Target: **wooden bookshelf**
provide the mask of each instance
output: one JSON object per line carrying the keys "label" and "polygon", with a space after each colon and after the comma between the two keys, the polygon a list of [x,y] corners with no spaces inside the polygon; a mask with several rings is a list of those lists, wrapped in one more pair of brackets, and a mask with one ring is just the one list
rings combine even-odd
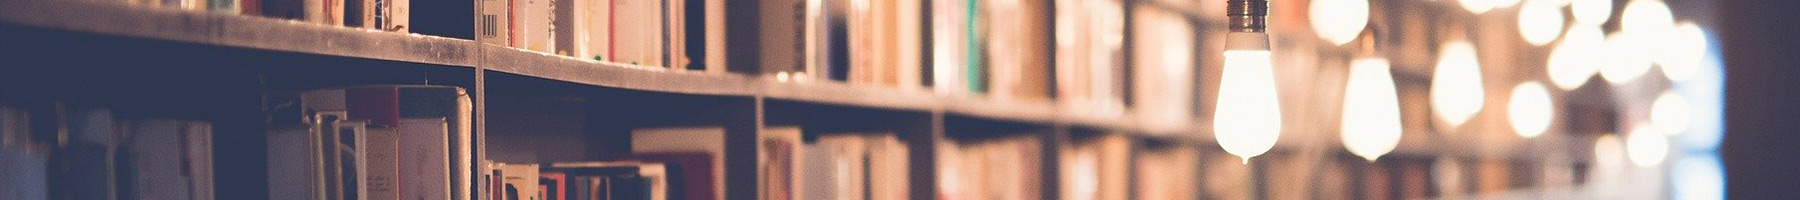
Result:
{"label": "wooden bookshelf", "polygon": [[[432,80],[444,80],[469,89],[476,98],[476,139],[497,137],[488,133],[486,95],[512,92],[499,90],[546,87],[573,87],[582,92],[563,93],[559,90],[534,91],[545,96],[593,96],[591,90],[651,95],[678,100],[705,101],[704,105],[719,104],[737,114],[716,119],[755,122],[725,122],[736,128],[758,128],[773,125],[763,120],[808,126],[823,117],[768,117],[775,116],[831,115],[873,124],[893,122],[900,124],[884,128],[898,132],[912,150],[913,168],[934,168],[933,148],[959,130],[953,124],[1002,123],[1013,129],[1053,136],[1046,142],[1063,142],[1072,131],[1124,134],[1138,139],[1197,146],[1209,154],[1221,153],[1211,136],[1210,122],[1200,121],[1172,126],[1147,125],[1131,112],[1110,116],[1070,111],[1050,102],[1019,102],[975,96],[937,94],[930,91],[901,89],[817,80],[807,81],[779,80],[771,76],[710,73],[592,61],[485,44],[470,40],[423,35],[375,31],[268,18],[147,8],[99,2],[55,0],[0,0],[0,26],[59,34],[90,35],[172,43],[195,46],[253,50],[260,53],[334,57],[379,66],[395,62],[456,69],[457,73],[428,73]],[[1464,157],[1495,157],[1519,160],[1535,160],[1547,155],[1536,146],[1521,146],[1504,149],[1477,149],[1477,141],[1459,140],[1440,144],[1402,145],[1388,156],[1427,159],[1443,156]],[[757,182],[734,180],[726,184],[728,196],[754,192]],[[1324,148],[1302,146],[1326,142],[1297,142],[1285,136],[1273,152]],[[1547,140],[1563,146],[1586,138],[1561,134],[1546,134]],[[726,166],[754,165],[754,153],[746,153],[726,162]],[[914,199],[932,198],[936,188],[914,187]],[[728,179],[754,177],[754,171],[729,170]],[[914,175],[913,184],[935,184],[933,176]],[[1429,79],[1417,71],[1402,71],[1401,79]],[[501,76],[533,79],[491,85]],[[1045,151],[1046,164],[1055,162],[1054,148]],[[1051,171],[1044,183],[1054,185],[1056,174]],[[1568,157],[1578,162],[1589,158],[1577,155]],[[14,67],[0,67],[0,72],[15,71]],[[699,116],[708,109],[683,114]],[[684,115],[661,118],[678,119],[693,117]],[[932,173],[936,169],[922,169],[914,172]],[[821,109],[828,114],[810,113]],[[1328,151],[1342,153],[1339,147]]]}

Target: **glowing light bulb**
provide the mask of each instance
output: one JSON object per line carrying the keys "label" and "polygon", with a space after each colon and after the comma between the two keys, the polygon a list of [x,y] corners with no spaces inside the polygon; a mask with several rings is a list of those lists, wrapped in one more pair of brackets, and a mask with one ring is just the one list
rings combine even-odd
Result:
{"label": "glowing light bulb", "polygon": [[1493,9],[1512,6],[1517,4],[1522,0],[1458,0],[1458,4],[1468,11],[1475,14],[1481,14]]}
{"label": "glowing light bulb", "polygon": [[1319,37],[1333,44],[1342,45],[1354,40],[1363,30],[1367,25],[1369,17],[1369,3],[1365,0],[1312,0],[1309,7],[1311,26]]}
{"label": "glowing light bulb", "polygon": [[1480,111],[1484,102],[1484,90],[1475,48],[1467,42],[1458,41],[1445,44],[1443,48],[1433,76],[1430,95],[1434,113],[1442,120],[1452,127],[1458,126]]}
{"label": "glowing light bulb", "polygon": [[1662,33],[1674,29],[1674,18],[1668,6],[1660,0],[1633,0],[1626,5],[1621,14],[1621,28],[1627,31],[1643,33]]}
{"label": "glowing light bulb", "polygon": [[1282,128],[1280,104],[1275,85],[1268,35],[1264,34],[1268,2],[1264,0],[1229,0],[1228,5],[1232,32],[1226,35],[1226,49],[1223,53],[1223,70],[1213,120],[1213,133],[1220,146],[1229,153],[1241,157],[1246,165],[1249,158],[1260,155],[1272,148],[1279,137]]}
{"label": "glowing light bulb", "polygon": [[1616,32],[1607,36],[1603,46],[1604,50],[1600,72],[1601,76],[1610,83],[1617,85],[1633,81],[1647,73],[1652,67],[1650,51],[1653,45],[1647,45],[1645,39],[1640,34],[1632,32]]}
{"label": "glowing light bulb", "polygon": [[1553,49],[1546,62],[1547,71],[1550,81],[1559,88],[1566,91],[1575,89],[1586,83],[1588,79],[1598,72],[1600,65],[1600,56],[1604,38],[1598,27],[1588,26],[1577,26],[1571,28],[1563,37],[1562,41]]}
{"label": "glowing light bulb", "polygon": [[1673,92],[1665,92],[1658,97],[1652,104],[1651,113],[1651,124],[1659,131],[1667,135],[1677,135],[1686,131],[1691,123],[1693,111],[1688,102],[1683,96]]}
{"label": "glowing light bulb", "polygon": [[1508,106],[1508,119],[1514,131],[1520,136],[1526,138],[1533,138],[1543,134],[1553,121],[1555,114],[1554,107],[1550,96],[1544,85],[1534,82],[1524,82],[1514,88]]}
{"label": "glowing light bulb", "polygon": [[[1214,118],[1214,134],[1220,145],[1228,152],[1246,159],[1262,154],[1272,147],[1278,138],[1281,130],[1280,110],[1273,78],[1270,52],[1266,50],[1236,49],[1224,51],[1224,68]],[[1256,34],[1260,37],[1267,38],[1260,33],[1231,33],[1230,37],[1235,37],[1241,34]]]}
{"label": "glowing light bulb", "polygon": [[1570,4],[1570,9],[1575,23],[1585,25],[1598,25],[1604,23],[1609,20],[1612,14],[1613,0],[1573,0]]}
{"label": "glowing light bulb", "polygon": [[1461,7],[1470,12],[1476,14],[1481,14],[1493,9],[1496,8],[1495,3],[1492,2],[1496,0],[1457,0],[1457,2]]}
{"label": "glowing light bulb", "polygon": [[1661,164],[1668,154],[1669,144],[1668,138],[1662,134],[1656,133],[1655,128],[1643,127],[1639,127],[1633,129],[1632,133],[1626,136],[1626,153],[1631,162],[1637,166],[1642,167],[1652,167]]}
{"label": "glowing light bulb", "polygon": [[1549,43],[1554,40],[1560,35],[1564,20],[1559,8],[1553,0],[1531,0],[1524,3],[1521,7],[1518,14],[1518,30],[1522,38],[1529,43],[1535,46],[1541,46]]}
{"label": "glowing light bulb", "polygon": [[1707,37],[1702,28],[1691,22],[1678,24],[1673,31],[1664,34],[1663,45],[1655,54],[1654,60],[1661,69],[1664,75],[1672,81],[1680,82],[1693,78],[1704,59],[1710,46]]}
{"label": "glowing light bulb", "polygon": [[1389,70],[1390,66],[1387,60],[1380,58],[1362,58],[1352,62],[1348,80],[1346,85],[1341,123],[1341,139],[1347,149],[1352,153],[1372,161],[1394,149],[1400,141],[1403,133],[1395,84]]}

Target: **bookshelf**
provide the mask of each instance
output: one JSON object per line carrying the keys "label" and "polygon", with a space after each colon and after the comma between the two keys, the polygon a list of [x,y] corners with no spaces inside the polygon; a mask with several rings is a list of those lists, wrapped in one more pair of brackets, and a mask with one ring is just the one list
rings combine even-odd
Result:
{"label": "bookshelf", "polygon": [[[912,199],[929,199],[938,194],[937,183],[937,147],[950,140],[1007,136],[1037,138],[1042,147],[1042,197],[1055,198],[1058,193],[1058,146],[1083,138],[1112,134],[1129,137],[1132,149],[1196,148],[1206,158],[1229,156],[1218,150],[1205,120],[1168,127],[1144,124],[1132,113],[1104,116],[1066,110],[1050,102],[1012,102],[986,98],[825,81],[797,82],[766,76],[674,70],[584,60],[437,36],[374,31],[255,17],[146,8],[97,2],[48,0],[0,0],[0,29],[32,36],[69,35],[46,42],[17,38],[5,39],[7,51],[32,52],[39,48],[59,50],[4,56],[49,56],[26,60],[30,64],[49,64],[61,59],[80,59],[82,50],[116,42],[143,46],[100,51],[111,53],[145,53],[130,58],[182,55],[208,66],[126,70],[222,81],[209,83],[246,85],[203,86],[147,82],[160,88],[192,86],[199,88],[184,94],[230,96],[229,109],[194,103],[173,103],[175,107],[224,110],[197,118],[222,119],[259,115],[252,97],[266,90],[286,90],[361,84],[431,84],[467,87],[475,100],[475,142],[480,151],[495,152],[494,148],[521,148],[530,151],[585,149],[584,156],[620,152],[618,138],[633,127],[672,125],[724,125],[728,140],[726,197],[754,196],[757,191],[755,137],[767,126],[802,126],[810,132],[894,132],[908,148]],[[491,110],[496,103],[512,105],[546,102],[582,109],[565,113],[581,119],[547,122],[588,124],[588,129],[546,134],[553,138],[585,138],[580,142],[554,147],[501,146],[489,143],[502,132],[532,130],[509,124],[521,120],[494,120],[535,113]],[[1399,145],[1378,168],[1412,168],[1438,157],[1483,157],[1529,162],[1550,156],[1530,145],[1482,149],[1476,140],[1460,139],[1443,143]],[[219,170],[222,199],[266,198],[259,178],[260,163],[231,160],[258,160],[257,155],[220,155],[219,168],[242,167],[247,170]],[[1336,146],[1305,146],[1327,138],[1284,138],[1270,154],[1273,159],[1296,154],[1326,154],[1328,158],[1349,158]],[[261,152],[260,136],[220,136],[217,152],[240,151]],[[79,70],[111,70],[125,66],[69,69],[39,69],[31,65],[0,66],[0,72],[22,75],[35,73],[80,74]],[[263,129],[252,120],[222,120],[221,124],[240,124],[226,130],[251,131]],[[1539,139],[1574,148],[1577,136],[1551,134]],[[1399,70],[1399,82],[1426,82],[1424,72]],[[132,83],[128,80],[98,80],[92,85],[103,88]],[[336,70],[375,70],[371,73],[347,74],[325,72]],[[131,89],[97,89],[96,93],[121,93]],[[249,57],[204,61],[216,55]],[[1382,170],[1357,168],[1348,173],[1361,177],[1364,171]],[[131,74],[114,74],[90,78],[127,77]],[[1580,163],[1588,157],[1563,155]],[[58,42],[77,42],[75,46],[57,47]],[[269,60],[296,63],[264,65]],[[151,52],[173,46],[177,51]],[[1392,174],[1388,182],[1404,182]],[[87,64],[128,64],[123,61]],[[524,139],[526,143],[553,139]],[[237,140],[251,143],[222,145]],[[1173,7],[1149,2],[1151,7]],[[1002,133],[996,136],[969,132]]]}

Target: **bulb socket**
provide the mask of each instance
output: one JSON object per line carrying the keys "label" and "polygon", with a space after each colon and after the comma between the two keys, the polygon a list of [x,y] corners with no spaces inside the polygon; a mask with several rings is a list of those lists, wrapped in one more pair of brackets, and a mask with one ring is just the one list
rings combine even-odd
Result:
{"label": "bulb socket", "polygon": [[1233,32],[1264,32],[1266,28],[1266,19],[1268,12],[1268,0],[1227,0],[1227,15],[1229,18],[1229,29]]}

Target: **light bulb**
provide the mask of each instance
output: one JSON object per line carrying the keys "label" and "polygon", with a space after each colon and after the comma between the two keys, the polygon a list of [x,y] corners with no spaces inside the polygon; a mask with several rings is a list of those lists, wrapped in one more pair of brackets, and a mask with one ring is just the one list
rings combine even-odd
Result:
{"label": "light bulb", "polygon": [[1598,72],[1600,65],[1600,58],[1604,37],[1598,27],[1592,26],[1576,26],[1570,28],[1563,38],[1552,51],[1546,62],[1547,71],[1550,81],[1559,88],[1566,91],[1575,89],[1586,83],[1590,77],[1594,76]]}
{"label": "light bulb", "polygon": [[1475,48],[1467,42],[1458,41],[1445,44],[1442,48],[1432,80],[1430,95],[1434,113],[1451,127],[1458,126],[1473,116],[1482,109],[1484,102],[1484,90]]}
{"label": "light bulb", "polygon": [[1621,14],[1621,29],[1628,31],[1642,33],[1664,33],[1674,28],[1673,16],[1668,6],[1660,0],[1633,0],[1626,5]]}
{"label": "light bulb", "polygon": [[1651,113],[1651,124],[1660,132],[1667,135],[1677,135],[1686,131],[1691,123],[1692,119],[1691,115],[1693,112],[1687,100],[1682,96],[1673,92],[1663,92],[1652,104]]}
{"label": "light bulb", "polygon": [[1519,10],[1518,17],[1518,30],[1522,38],[1529,43],[1535,46],[1541,46],[1547,44],[1556,39],[1560,35],[1564,20],[1559,8],[1552,0],[1531,0],[1524,3]]}
{"label": "light bulb", "polygon": [[1390,66],[1387,60],[1380,58],[1362,58],[1352,62],[1348,79],[1346,85],[1341,123],[1341,139],[1348,151],[1366,159],[1372,161],[1394,149],[1401,139],[1403,132],[1395,84],[1389,70]]}
{"label": "light bulb", "polygon": [[1646,45],[1646,42],[1655,42],[1645,40],[1640,33],[1620,31],[1608,35],[1603,45],[1604,51],[1602,57],[1600,75],[1610,83],[1617,85],[1633,81],[1647,73],[1652,67],[1650,55],[1653,45]]}
{"label": "light bulb", "polygon": [[1268,36],[1264,31],[1268,4],[1266,0],[1229,0],[1229,14],[1232,33],[1227,34],[1226,49],[1223,53],[1223,70],[1213,120],[1214,137],[1223,149],[1242,158],[1246,164],[1249,158],[1260,155],[1272,148],[1279,136],[1282,127],[1279,103],[1273,78],[1271,55],[1268,43]]}
{"label": "light bulb", "polygon": [[1632,133],[1626,136],[1626,153],[1631,162],[1637,166],[1642,167],[1652,167],[1661,164],[1668,154],[1669,144],[1668,138],[1662,134],[1656,133],[1655,128],[1643,127],[1639,127],[1633,129]]}
{"label": "light bulb", "polygon": [[1458,4],[1468,11],[1475,14],[1481,14],[1493,9],[1499,8],[1508,7],[1518,4],[1521,0],[1458,0]]}
{"label": "light bulb", "polygon": [[1492,1],[1496,0],[1457,0],[1457,2],[1461,7],[1470,12],[1476,14],[1481,14],[1493,9],[1497,6]]}
{"label": "light bulb", "polygon": [[1536,82],[1524,82],[1515,87],[1508,103],[1508,118],[1511,126],[1518,135],[1525,138],[1533,138],[1543,134],[1554,120],[1555,110],[1550,96],[1545,86]]}
{"label": "light bulb", "polygon": [[1220,145],[1230,153],[1247,159],[1262,154],[1272,147],[1278,138],[1281,128],[1280,109],[1274,83],[1269,50],[1225,50],[1224,55],[1224,68],[1214,118],[1214,133]]}
{"label": "light bulb", "polygon": [[1570,4],[1570,9],[1575,23],[1585,25],[1597,25],[1602,24],[1609,20],[1612,14],[1613,0],[1573,0]]}
{"label": "light bulb", "polygon": [[1365,0],[1312,0],[1309,7],[1311,26],[1319,37],[1335,45],[1343,45],[1355,39],[1367,25],[1369,18],[1369,2]]}
{"label": "light bulb", "polygon": [[1678,82],[1687,80],[1695,76],[1709,49],[1710,45],[1702,28],[1690,21],[1676,26],[1674,30],[1663,35],[1664,46],[1656,49],[1654,60],[1668,79]]}

